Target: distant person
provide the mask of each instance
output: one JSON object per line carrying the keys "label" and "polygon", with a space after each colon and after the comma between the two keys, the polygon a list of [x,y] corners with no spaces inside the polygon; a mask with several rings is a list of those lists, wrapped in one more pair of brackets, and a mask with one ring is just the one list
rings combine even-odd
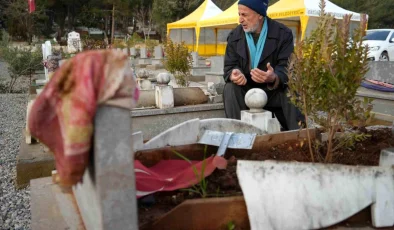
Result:
{"label": "distant person", "polygon": [[241,110],[248,110],[244,100],[245,95],[250,88],[262,88],[267,94],[268,98],[268,102],[264,109],[273,112],[280,123],[283,130],[293,130],[299,128],[299,121],[303,121],[303,117],[297,108],[292,104],[287,96],[287,85],[288,79],[287,72],[288,60],[292,53],[294,48],[292,31],[285,26],[267,17],[268,0],[240,0],[238,4],[239,21],[240,25],[235,28],[228,36],[224,64],[224,79],[226,83],[224,90],[224,102],[226,117],[234,119],[240,119]]}

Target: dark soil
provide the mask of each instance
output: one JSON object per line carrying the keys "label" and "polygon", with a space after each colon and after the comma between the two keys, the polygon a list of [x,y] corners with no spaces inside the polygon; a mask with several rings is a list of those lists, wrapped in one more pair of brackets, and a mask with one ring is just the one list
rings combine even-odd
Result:
{"label": "dark soil", "polygon": [[[394,138],[391,129],[384,129],[366,131],[370,136],[364,141],[356,143],[354,147],[350,149],[341,149],[337,151],[333,157],[332,163],[351,165],[377,166],[379,163],[380,150],[394,146]],[[158,193],[145,199],[139,200],[139,223],[142,225],[153,221],[187,199],[202,198],[197,194],[184,191],[176,191],[174,192]],[[238,159],[247,160],[255,160],[259,161],[268,160],[288,161],[307,162],[311,162],[311,158],[307,141],[302,142],[298,141],[284,143],[272,148],[268,151],[257,153],[246,154],[245,156]],[[237,159],[233,156],[228,156],[228,165],[226,170],[215,170],[213,174],[206,178],[208,182],[207,194],[211,197],[217,197],[243,195],[237,179],[236,172],[236,167]],[[326,150],[326,145],[319,148],[320,155],[324,158]]]}

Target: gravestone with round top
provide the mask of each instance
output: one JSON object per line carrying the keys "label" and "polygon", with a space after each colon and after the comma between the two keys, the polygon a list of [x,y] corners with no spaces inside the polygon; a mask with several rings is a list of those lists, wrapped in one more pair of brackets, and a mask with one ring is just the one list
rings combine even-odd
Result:
{"label": "gravestone with round top", "polygon": [[245,102],[247,106],[248,106],[250,110],[241,111],[241,121],[243,121],[261,129],[262,130],[270,134],[272,133],[276,133],[280,132],[281,128],[279,121],[274,117],[272,112],[264,110],[264,106],[268,103],[268,98],[266,93],[264,90],[257,88],[253,88],[248,91],[245,96]]}

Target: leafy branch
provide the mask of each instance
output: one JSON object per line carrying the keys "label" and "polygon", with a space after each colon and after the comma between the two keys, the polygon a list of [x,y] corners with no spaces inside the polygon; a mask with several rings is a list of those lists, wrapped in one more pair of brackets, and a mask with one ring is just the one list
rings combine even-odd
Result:
{"label": "leafy branch", "polygon": [[[293,103],[297,106],[302,109],[305,116],[320,121],[320,123],[328,134],[327,149],[324,159],[325,162],[332,162],[333,154],[338,148],[337,144],[344,145],[333,140],[337,131],[342,129],[347,124],[347,120],[351,118],[362,118],[371,115],[372,106],[368,103],[361,104],[356,98],[356,92],[368,70],[368,62],[367,58],[368,48],[362,45],[362,39],[364,35],[366,27],[366,16],[362,15],[359,28],[351,33],[350,28],[351,15],[345,15],[342,20],[337,21],[334,17],[325,12],[325,0],[320,0],[320,15],[317,28],[313,31],[311,35],[304,40],[298,43],[292,56],[289,62],[288,72],[289,78],[289,95]],[[308,132],[308,141],[311,158],[314,161],[316,153],[313,151],[311,139]],[[319,112],[323,112],[327,115],[319,118]],[[353,135],[353,139],[357,136]]]}

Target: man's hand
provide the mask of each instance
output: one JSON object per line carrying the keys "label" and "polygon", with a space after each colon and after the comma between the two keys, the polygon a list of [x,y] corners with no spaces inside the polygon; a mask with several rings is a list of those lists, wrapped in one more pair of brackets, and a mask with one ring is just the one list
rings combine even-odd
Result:
{"label": "man's hand", "polygon": [[251,76],[252,80],[258,83],[270,83],[274,82],[277,76],[276,75],[273,68],[271,66],[269,62],[267,65],[267,70],[266,72],[256,68],[251,71]]}
{"label": "man's hand", "polygon": [[239,69],[234,69],[233,68],[232,73],[230,77],[230,82],[231,80],[234,84],[241,85],[246,85],[247,81],[246,77],[243,75]]}

